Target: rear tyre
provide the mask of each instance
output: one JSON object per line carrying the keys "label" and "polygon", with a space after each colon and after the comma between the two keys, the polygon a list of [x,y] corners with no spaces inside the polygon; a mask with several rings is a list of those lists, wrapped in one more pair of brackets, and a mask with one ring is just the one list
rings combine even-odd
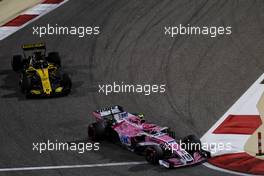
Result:
{"label": "rear tyre", "polygon": [[91,140],[95,141],[99,141],[104,139],[105,133],[105,127],[103,123],[97,122],[95,123],[93,123],[88,126],[88,136]]}
{"label": "rear tyre", "polygon": [[158,164],[160,159],[164,158],[163,157],[163,151],[160,146],[150,146],[146,148],[145,157],[146,161],[152,164]]}
{"label": "rear tyre", "polygon": [[49,53],[48,54],[47,61],[51,63],[55,64],[60,67],[61,67],[61,59],[58,52],[51,52]]}
{"label": "rear tyre", "polygon": [[17,72],[21,70],[23,68],[22,57],[21,55],[14,55],[12,59],[11,64],[13,71]]}

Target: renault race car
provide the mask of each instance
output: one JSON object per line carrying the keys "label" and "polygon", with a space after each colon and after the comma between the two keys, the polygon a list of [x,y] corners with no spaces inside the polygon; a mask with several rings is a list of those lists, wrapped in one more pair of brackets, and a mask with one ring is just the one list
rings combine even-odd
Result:
{"label": "renault race car", "polygon": [[14,55],[11,64],[14,71],[19,73],[20,77],[19,84],[22,92],[25,93],[26,97],[45,97],[59,95],[66,95],[70,93],[71,89],[71,80],[68,75],[61,70],[61,64],[60,57],[58,52],[50,52],[46,57],[46,47],[44,43],[38,43],[36,44],[27,44],[22,46],[23,51],[23,55]]}
{"label": "renault race car", "polygon": [[107,139],[114,143],[118,143],[130,150],[140,154],[143,154],[148,162],[152,164],[159,164],[167,168],[174,168],[196,164],[204,161],[210,157],[210,153],[202,149],[200,140],[193,135],[190,135],[176,142],[175,133],[171,131],[168,127],[161,127],[151,123],[147,123],[143,118],[143,114],[133,114],[123,111],[123,108],[119,106],[114,106],[112,107],[106,108],[94,111],[93,115],[97,121],[88,126],[88,137],[94,141],[97,141]]}

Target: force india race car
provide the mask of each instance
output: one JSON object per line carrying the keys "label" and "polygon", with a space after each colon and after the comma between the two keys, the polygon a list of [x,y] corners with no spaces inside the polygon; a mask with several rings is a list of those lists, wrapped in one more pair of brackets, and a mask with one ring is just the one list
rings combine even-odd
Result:
{"label": "force india race car", "polygon": [[93,112],[96,122],[89,125],[88,128],[88,135],[93,141],[97,141],[105,139],[109,139],[112,143],[118,143],[130,150],[140,154],[143,154],[148,162],[152,164],[159,164],[168,168],[173,168],[191,165],[199,163],[204,161],[210,157],[210,153],[206,151],[201,149],[201,144],[200,140],[193,135],[188,136],[179,141],[186,146],[190,146],[184,149],[180,145],[180,143],[175,140],[175,136],[173,132],[166,127],[161,127],[154,124],[145,122],[142,114],[133,114],[123,111],[123,108],[119,106],[114,106],[108,108],[97,110]]}
{"label": "force india race car", "polygon": [[54,95],[66,95],[70,93],[71,89],[71,81],[68,75],[61,70],[61,63],[59,54],[56,52],[50,52],[46,57],[46,48],[45,44],[41,43],[35,44],[28,44],[22,46],[23,51],[23,55],[14,55],[11,64],[14,71],[19,73],[20,77],[19,84],[22,92],[25,93],[26,97],[42,97]]}

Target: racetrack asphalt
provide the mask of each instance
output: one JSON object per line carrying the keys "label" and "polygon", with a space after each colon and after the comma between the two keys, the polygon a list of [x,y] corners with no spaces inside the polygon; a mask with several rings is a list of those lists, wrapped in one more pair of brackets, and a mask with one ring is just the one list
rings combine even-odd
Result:
{"label": "racetrack asphalt", "polygon": [[[144,112],[147,120],[164,126],[171,126],[176,132],[177,137],[183,137],[188,134],[194,134],[201,137],[218,119],[264,71],[263,51],[264,41],[264,1],[243,1],[231,0],[221,1],[213,0],[209,1],[201,0],[180,1],[172,0],[101,0],[93,1],[71,0],[64,5],[44,16],[0,42],[0,161],[0,168],[35,166],[85,164],[138,161],[144,161],[144,157],[140,156],[107,142],[102,142],[100,151],[81,154],[74,152],[46,152],[42,154],[32,150],[32,143],[46,140],[71,141],[81,141],[87,138],[87,125],[93,121],[91,112],[97,108],[116,104],[122,105],[128,112]],[[19,92],[17,75],[11,69],[10,62],[13,54],[21,52],[20,46],[25,43],[37,42],[46,41],[48,51],[60,51],[63,66],[70,75],[73,82],[73,92],[67,97],[37,100],[26,100],[23,95]],[[191,167],[169,170],[157,166],[145,165],[130,166],[51,170],[42,171],[2,172],[0,175],[10,176],[31,175],[43,176],[98,175],[117,175],[121,176],[140,175],[166,175],[189,176],[212,175],[223,176],[228,174],[209,169],[201,165]],[[180,23],[200,26],[221,25],[232,25],[232,35],[213,38],[202,36],[184,36],[173,38],[164,35],[164,26],[173,25],[179,25]],[[98,93],[98,84],[112,83],[114,81],[123,81],[130,84],[144,83],[159,84],[165,83],[167,87],[165,94],[153,94],[146,96],[139,94],[111,94],[107,96]],[[100,35],[81,38],[74,36],[45,36],[41,38],[32,34],[32,26],[46,26],[47,22],[52,25],[57,24],[63,26],[100,26],[101,31]]]}

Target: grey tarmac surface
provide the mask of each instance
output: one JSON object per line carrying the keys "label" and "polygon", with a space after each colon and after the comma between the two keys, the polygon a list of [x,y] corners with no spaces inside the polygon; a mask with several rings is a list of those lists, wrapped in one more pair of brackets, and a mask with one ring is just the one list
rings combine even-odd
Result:
{"label": "grey tarmac surface", "polygon": [[[81,141],[86,139],[87,125],[92,122],[91,111],[97,108],[120,103],[128,112],[144,112],[147,120],[162,125],[171,127],[176,131],[179,138],[193,133],[201,137],[264,71],[263,49],[264,43],[264,1],[241,1],[233,0],[219,1],[213,0],[209,1],[197,0],[182,1],[170,0],[134,0],[126,1],[100,0],[94,1],[70,0],[69,2],[27,26],[11,36],[0,42],[0,146],[0,168],[35,166],[85,164],[116,162],[144,161],[144,158],[107,142],[103,142],[99,152],[87,152],[81,155],[74,152],[46,152],[42,154],[32,150],[32,143],[46,140],[71,141]],[[26,100],[18,88],[17,75],[11,70],[10,63],[12,55],[20,52],[20,44],[45,41],[49,51],[57,51],[61,52],[63,66],[70,75],[73,81],[73,92],[67,97],[38,100]],[[191,176],[212,175],[223,176],[228,174],[212,170],[200,165],[192,167],[170,170],[149,165],[132,166],[53,170],[46,171],[2,172],[0,176],[27,175],[48,176],[91,175],[117,175],[121,176],[134,175],[164,175]],[[184,36],[173,38],[164,35],[164,26],[173,25],[181,24],[201,25],[232,25],[232,35],[213,38],[205,36]],[[112,83],[114,81],[134,84],[139,83],[166,84],[166,93],[146,96],[139,94],[112,94],[107,96],[98,93],[98,84]],[[41,38],[33,34],[32,26],[46,26],[47,23],[54,25],[69,26],[101,26],[101,35],[82,38],[74,36],[45,36]]]}

